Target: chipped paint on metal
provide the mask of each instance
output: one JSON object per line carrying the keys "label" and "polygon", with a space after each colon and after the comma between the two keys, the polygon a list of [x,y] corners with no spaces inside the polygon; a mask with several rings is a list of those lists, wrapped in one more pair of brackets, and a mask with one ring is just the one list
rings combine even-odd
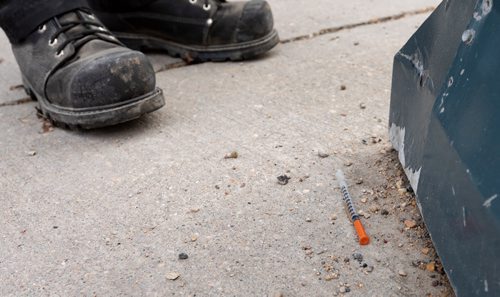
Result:
{"label": "chipped paint on metal", "polygon": [[419,179],[420,181],[421,167],[418,169],[413,169],[406,165],[405,150],[405,128],[399,127],[393,123],[390,128],[389,134],[390,136],[390,140],[394,147],[398,152],[398,156],[401,163],[403,167],[409,181],[415,193],[417,193],[418,189]]}
{"label": "chipped paint on metal", "polygon": [[494,195],[488,199],[483,203],[483,206],[487,208],[491,207],[493,201],[498,198],[498,194],[496,194]]}
{"label": "chipped paint on metal", "polygon": [[465,228],[466,226],[466,210],[464,206],[462,210],[463,210],[463,224]]}

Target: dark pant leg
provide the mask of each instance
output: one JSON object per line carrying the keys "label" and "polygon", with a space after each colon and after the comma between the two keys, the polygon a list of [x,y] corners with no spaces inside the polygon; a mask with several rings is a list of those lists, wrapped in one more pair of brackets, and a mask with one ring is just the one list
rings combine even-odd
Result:
{"label": "dark pant leg", "polygon": [[0,0],[0,26],[6,33],[11,43],[19,43],[27,36],[39,26],[53,17],[77,8],[88,7],[87,0]]}
{"label": "dark pant leg", "polygon": [[98,9],[102,11],[115,12],[128,11],[139,8],[143,6],[151,3],[157,0],[89,0],[91,7]]}

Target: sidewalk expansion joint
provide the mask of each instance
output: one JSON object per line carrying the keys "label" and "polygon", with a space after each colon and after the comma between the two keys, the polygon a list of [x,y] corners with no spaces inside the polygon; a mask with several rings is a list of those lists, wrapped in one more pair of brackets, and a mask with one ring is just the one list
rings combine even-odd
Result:
{"label": "sidewalk expansion joint", "polygon": [[303,35],[282,40],[281,40],[280,44],[285,44],[293,42],[307,40],[315,38],[323,35],[335,33],[342,31],[356,28],[366,26],[378,24],[385,23],[398,20],[407,17],[428,13],[433,11],[436,7],[428,7],[426,8],[403,12],[395,15],[387,16],[374,19],[366,21],[356,23],[322,29],[318,31],[307,35]]}
{"label": "sidewalk expansion joint", "polygon": [[[371,20],[350,24],[340,26],[336,27],[325,28],[311,34],[303,35],[281,40],[280,43],[285,44],[293,42],[307,40],[315,38],[323,35],[335,33],[342,31],[356,28],[366,26],[384,23],[399,20],[403,18],[432,12],[436,7],[428,7],[426,8],[403,12],[398,14],[377,18]],[[166,71],[184,67],[189,66],[195,64],[184,61],[176,62],[164,65],[155,72],[158,73]]]}
{"label": "sidewalk expansion joint", "polygon": [[30,97],[26,97],[24,98],[18,99],[5,102],[0,102],[0,107],[13,106],[24,104],[31,102],[33,102],[33,99]]}

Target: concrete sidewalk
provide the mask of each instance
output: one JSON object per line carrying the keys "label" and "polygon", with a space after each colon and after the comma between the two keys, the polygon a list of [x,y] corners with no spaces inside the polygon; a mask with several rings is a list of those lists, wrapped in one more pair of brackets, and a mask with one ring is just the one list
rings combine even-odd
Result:
{"label": "concrete sidewalk", "polygon": [[[396,155],[390,151],[387,136],[392,57],[430,13],[426,8],[438,5],[437,0],[317,1],[271,0],[278,29],[283,39],[289,40],[261,59],[242,63],[209,63],[187,66],[177,60],[156,54],[151,56],[157,70],[157,81],[166,94],[167,107],[134,122],[106,129],[87,132],[74,132],[51,127],[36,117],[35,103],[24,100],[26,96],[18,86],[22,81],[4,36],[0,45],[0,156],[0,296],[416,296],[453,296],[427,236],[412,195],[406,192]],[[372,245],[360,247],[345,213],[335,179],[335,169],[344,168],[357,204],[365,214],[364,222],[372,239]],[[282,175],[292,177],[287,185],[278,185],[276,177]],[[224,159],[225,154],[238,151],[238,159]],[[361,263],[353,258],[354,252],[364,255]],[[188,260],[178,260],[179,253],[189,254]],[[339,28],[350,24],[359,24],[351,29]]]}

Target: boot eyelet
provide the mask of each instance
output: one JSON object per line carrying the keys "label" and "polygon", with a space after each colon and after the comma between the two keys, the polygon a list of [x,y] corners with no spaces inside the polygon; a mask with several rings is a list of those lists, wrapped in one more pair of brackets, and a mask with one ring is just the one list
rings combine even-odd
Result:
{"label": "boot eyelet", "polygon": [[58,57],[60,57],[64,55],[64,50],[59,51],[58,54],[57,52],[55,56]]}
{"label": "boot eyelet", "polygon": [[189,2],[192,4],[194,4],[198,1],[196,0],[189,0]]}
{"label": "boot eyelet", "polygon": [[47,28],[46,25],[43,25],[39,27],[38,30],[41,34],[42,33],[45,32]]}
{"label": "boot eyelet", "polygon": [[204,3],[203,8],[205,11],[209,11],[211,9],[211,5],[209,4],[205,4]]}
{"label": "boot eyelet", "polygon": [[55,45],[58,43],[58,39],[56,38],[52,40],[49,40],[49,46],[53,47]]}
{"label": "boot eyelet", "polygon": [[213,19],[210,18],[209,20],[208,18],[206,22],[207,26],[211,26],[213,23]]}

